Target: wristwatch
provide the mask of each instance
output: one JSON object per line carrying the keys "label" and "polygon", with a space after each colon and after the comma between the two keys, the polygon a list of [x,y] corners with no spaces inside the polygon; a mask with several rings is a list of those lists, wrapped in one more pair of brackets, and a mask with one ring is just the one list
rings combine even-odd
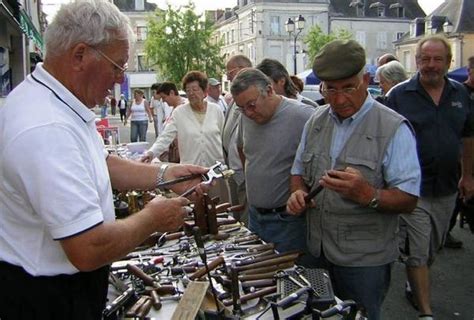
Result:
{"label": "wristwatch", "polygon": [[379,206],[379,195],[380,191],[379,189],[375,189],[375,194],[373,198],[369,201],[368,206],[369,207],[373,209],[377,209]]}

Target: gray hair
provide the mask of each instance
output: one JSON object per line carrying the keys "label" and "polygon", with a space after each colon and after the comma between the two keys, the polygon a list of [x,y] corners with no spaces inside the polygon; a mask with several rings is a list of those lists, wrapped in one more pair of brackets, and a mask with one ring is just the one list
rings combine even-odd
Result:
{"label": "gray hair", "polygon": [[257,69],[251,68],[247,68],[238,73],[237,77],[232,81],[231,92],[232,96],[237,96],[248,89],[252,86],[255,86],[264,96],[266,93],[266,91],[269,86],[271,87],[271,80],[261,71]]}
{"label": "gray hair", "polygon": [[407,74],[403,66],[400,62],[396,61],[391,61],[383,65],[378,68],[377,69],[375,79],[379,79],[380,74],[381,75],[388,81],[392,82],[394,85],[404,81],[408,78]]}
{"label": "gray hair", "polygon": [[123,14],[119,10],[113,3],[103,0],[77,0],[71,3],[62,5],[56,15],[54,19],[47,29],[45,34],[46,56],[56,56],[60,55],[79,43],[84,43],[91,46],[101,46],[117,40],[127,40],[131,42],[133,38],[133,34],[128,17]]}
{"label": "gray hair", "polygon": [[269,77],[275,82],[276,82],[283,78],[285,79],[284,89],[286,97],[293,97],[297,95],[298,91],[296,87],[292,81],[288,72],[282,63],[274,59],[265,58],[258,64],[256,68],[263,72],[263,73]]}

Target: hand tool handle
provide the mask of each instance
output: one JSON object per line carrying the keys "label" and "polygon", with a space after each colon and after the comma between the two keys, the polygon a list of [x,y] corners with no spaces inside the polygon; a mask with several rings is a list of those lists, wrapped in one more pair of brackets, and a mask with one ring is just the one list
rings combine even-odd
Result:
{"label": "hand tool handle", "polygon": [[242,274],[257,274],[261,273],[274,272],[281,269],[285,269],[293,267],[294,263],[294,261],[291,261],[280,264],[271,266],[268,266],[246,270],[239,272]]}
{"label": "hand tool handle", "polygon": [[277,306],[283,308],[281,309],[285,309],[291,305],[295,301],[301,297],[302,295],[306,293],[310,290],[312,290],[312,288],[310,287],[303,287],[287,296],[284,298],[278,301],[277,302]]}
{"label": "hand tool handle", "polygon": [[146,301],[150,300],[151,299],[147,296],[141,296],[137,302],[133,305],[131,306],[129,310],[127,310],[126,315],[128,317],[136,317],[140,308]]}
{"label": "hand tool handle", "polygon": [[148,298],[140,307],[137,313],[137,317],[140,319],[144,319],[148,314],[152,306],[152,302],[150,298]]}
{"label": "hand tool handle", "polygon": [[162,188],[166,188],[169,186],[182,182],[194,179],[203,176],[200,174],[193,174],[184,176],[171,180],[167,181],[157,184],[157,186],[156,187],[161,189]]}
{"label": "hand tool handle", "polygon": [[183,197],[186,197],[190,195],[196,190],[197,186],[198,185],[194,186],[187,190],[182,194],[179,196]]}
{"label": "hand tool handle", "polygon": [[[276,292],[277,290],[276,286],[272,286],[272,287],[265,288],[245,295],[240,296],[241,303],[244,303],[250,300],[268,295]],[[227,299],[223,301],[224,306],[228,306],[232,305],[232,299]]]}
{"label": "hand tool handle", "polygon": [[242,282],[241,283],[242,288],[246,289],[247,288],[257,288],[273,286],[276,284],[276,280],[272,278],[267,278],[269,279],[254,280]]}
{"label": "hand tool handle", "polygon": [[274,278],[275,273],[273,272],[266,272],[268,273],[253,274],[243,275],[239,275],[239,280],[243,282],[246,281],[257,280],[266,279],[270,279]]}
{"label": "hand tool handle", "polygon": [[150,290],[150,296],[152,300],[152,304],[154,309],[156,310],[160,310],[162,306],[161,300],[159,295],[158,294],[155,290]]}
{"label": "hand tool handle", "polygon": [[[208,264],[208,269],[211,270],[215,269],[218,266],[224,263],[224,257],[220,256],[209,263]],[[190,276],[189,277],[190,280],[194,280],[199,278],[206,274],[206,267],[204,266],[198,270]]]}
{"label": "hand tool handle", "polygon": [[145,285],[150,286],[155,286],[155,283],[154,278],[148,275],[144,272],[140,268],[136,266],[131,264],[127,264],[126,267],[129,272],[143,281]]}
{"label": "hand tool handle", "polygon": [[294,262],[299,256],[298,252],[292,255],[283,256],[272,259],[267,260],[250,264],[243,266],[236,267],[237,271],[242,271],[257,268],[276,265],[288,262]]}
{"label": "hand tool handle", "polygon": [[319,185],[318,186],[304,197],[305,203],[309,203],[313,198],[323,190],[323,186]]}

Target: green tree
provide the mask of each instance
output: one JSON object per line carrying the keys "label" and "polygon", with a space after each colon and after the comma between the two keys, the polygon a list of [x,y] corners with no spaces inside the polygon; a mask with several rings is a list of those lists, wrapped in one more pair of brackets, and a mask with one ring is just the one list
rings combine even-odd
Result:
{"label": "green tree", "polygon": [[308,46],[309,53],[311,64],[314,58],[323,46],[329,42],[338,39],[351,39],[353,36],[351,32],[346,29],[341,28],[336,30],[328,34],[324,33],[318,25],[314,25],[310,30],[306,36],[305,35],[304,41]]}
{"label": "green tree", "polygon": [[207,19],[203,19],[202,15],[198,15],[194,12],[195,6],[191,1],[188,5],[180,7],[176,10],[172,9],[169,4],[167,10],[157,10],[148,22],[148,33],[145,45],[145,49],[150,65],[156,65],[161,73],[167,80],[172,81],[179,85],[183,77],[188,71],[195,70],[203,71],[210,77],[218,77],[224,67],[224,57],[220,55],[220,51],[221,43],[213,43],[212,36],[214,29],[213,23]]}

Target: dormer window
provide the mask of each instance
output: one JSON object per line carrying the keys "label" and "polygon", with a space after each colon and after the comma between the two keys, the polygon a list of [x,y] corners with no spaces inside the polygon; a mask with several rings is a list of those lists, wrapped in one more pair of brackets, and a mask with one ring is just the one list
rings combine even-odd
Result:
{"label": "dormer window", "polygon": [[370,9],[375,8],[376,8],[377,12],[377,16],[380,17],[385,17],[385,5],[383,3],[379,2],[374,2],[376,3],[372,3],[369,7]]}
{"label": "dormer window", "polygon": [[389,8],[391,10],[396,10],[396,16],[399,18],[404,18],[405,16],[405,11],[403,6],[398,2],[390,5]]}
{"label": "dormer window", "polygon": [[356,9],[356,16],[361,17],[359,16],[364,16],[363,6],[364,6],[363,2],[360,0],[354,0],[350,2],[349,7],[355,7]]}

